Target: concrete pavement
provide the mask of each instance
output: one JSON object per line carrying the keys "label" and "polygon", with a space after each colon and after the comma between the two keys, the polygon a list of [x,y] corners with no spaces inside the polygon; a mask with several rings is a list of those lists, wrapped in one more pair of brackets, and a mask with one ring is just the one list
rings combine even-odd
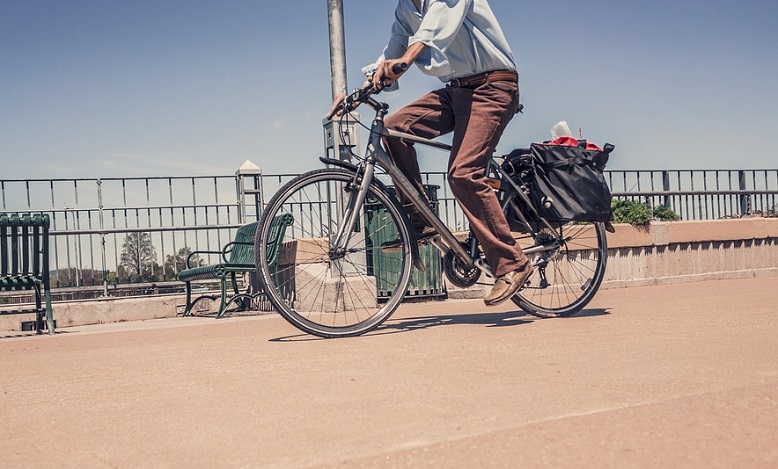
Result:
{"label": "concrete pavement", "polygon": [[54,337],[5,333],[0,340],[0,467],[356,467],[778,467],[778,278],[770,277],[603,290],[582,314],[568,319],[537,320],[518,312],[510,305],[487,309],[479,299],[405,304],[381,329],[360,338],[324,340],[302,334],[275,315],[221,319],[179,318],[64,328]]}

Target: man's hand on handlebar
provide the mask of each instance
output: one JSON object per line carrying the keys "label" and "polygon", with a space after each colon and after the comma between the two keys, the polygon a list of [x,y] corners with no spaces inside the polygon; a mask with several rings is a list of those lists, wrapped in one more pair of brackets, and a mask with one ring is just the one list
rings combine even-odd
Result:
{"label": "man's hand on handlebar", "polygon": [[380,63],[373,76],[373,86],[376,91],[379,91],[385,87],[389,87],[407,71],[409,65],[401,58],[399,59],[393,59],[385,60]]}
{"label": "man's hand on handlebar", "polygon": [[357,108],[361,104],[361,100],[364,96],[369,95],[368,91],[372,92],[373,89],[372,82],[368,79],[356,90],[350,95],[343,93],[338,93],[335,97],[332,105],[328,114],[329,118],[336,116],[340,117],[346,112],[350,112]]}
{"label": "man's hand on handlebar", "polygon": [[[336,116],[341,116],[346,112],[350,112],[357,108],[362,102],[372,94],[377,93],[386,86],[390,86],[392,82],[387,83],[387,79],[385,75],[382,84],[376,85],[377,81],[381,79],[377,71],[371,78],[364,82],[360,88],[356,90],[349,96],[344,93],[340,93],[335,96],[333,103],[328,114],[329,118]],[[387,65],[390,71],[395,80],[401,76],[408,67],[407,63],[401,60],[393,60]]]}
{"label": "man's hand on handlebar", "polygon": [[335,97],[332,105],[330,109],[328,115],[330,119],[334,116],[341,116],[343,113],[343,105],[345,100],[347,96],[345,93],[338,93]]}

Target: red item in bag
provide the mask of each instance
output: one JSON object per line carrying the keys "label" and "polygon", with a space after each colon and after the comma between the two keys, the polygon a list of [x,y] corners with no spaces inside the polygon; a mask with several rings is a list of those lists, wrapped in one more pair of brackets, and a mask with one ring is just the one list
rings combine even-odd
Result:
{"label": "red item in bag", "polygon": [[[563,136],[555,139],[547,143],[549,145],[574,146],[579,146],[580,141],[572,137],[567,136]],[[597,145],[593,143],[586,141],[585,149],[599,151],[603,151],[603,149]]]}

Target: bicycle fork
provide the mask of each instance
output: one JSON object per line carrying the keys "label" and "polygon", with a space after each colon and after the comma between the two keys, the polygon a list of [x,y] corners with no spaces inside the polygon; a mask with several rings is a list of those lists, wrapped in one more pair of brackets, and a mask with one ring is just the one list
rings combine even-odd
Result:
{"label": "bicycle fork", "polygon": [[351,233],[356,225],[360,207],[365,203],[369,186],[372,181],[374,172],[374,165],[368,164],[362,169],[357,169],[354,174],[354,180],[349,187],[344,190],[352,195],[347,197],[343,209],[339,211],[343,214],[343,220],[334,239],[330,250],[337,249],[339,254],[345,255],[348,247],[347,242]]}

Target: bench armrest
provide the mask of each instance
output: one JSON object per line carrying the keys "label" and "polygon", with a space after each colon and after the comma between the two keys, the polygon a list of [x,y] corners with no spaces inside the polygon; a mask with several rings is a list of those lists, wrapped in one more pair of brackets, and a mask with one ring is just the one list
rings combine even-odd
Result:
{"label": "bench armrest", "polygon": [[226,263],[228,262],[227,255],[231,252],[234,245],[239,245],[254,246],[254,242],[242,241],[232,241],[225,245],[220,253],[224,262]]}
{"label": "bench armrest", "polygon": [[190,261],[195,255],[204,254],[221,254],[221,251],[216,251],[201,250],[197,251],[194,251],[189,254],[186,259],[186,268],[189,269],[193,267],[190,265]]}

